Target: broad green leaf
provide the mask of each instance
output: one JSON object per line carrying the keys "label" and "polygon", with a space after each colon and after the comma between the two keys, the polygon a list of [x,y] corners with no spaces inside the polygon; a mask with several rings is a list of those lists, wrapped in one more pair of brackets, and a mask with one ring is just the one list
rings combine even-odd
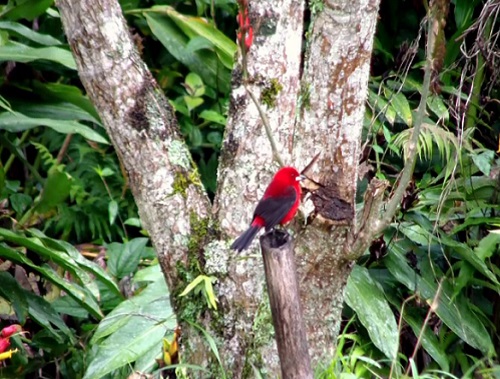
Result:
{"label": "broad green leaf", "polygon": [[169,52],[179,61],[189,68],[190,71],[199,74],[204,83],[214,88],[218,88],[223,92],[230,91],[230,72],[227,68],[220,64],[216,56],[213,52],[206,50],[200,50],[192,52],[188,51],[187,47],[189,39],[168,17],[153,13],[145,13],[145,17],[152,32]]}
{"label": "broad green leaf", "polygon": [[123,302],[101,321],[90,342],[97,348],[97,353],[90,363],[84,377],[86,379],[96,379],[101,378],[112,371],[130,364],[151,350],[161,351],[162,339],[166,332],[175,328],[176,322],[168,297],[168,291],[164,278],[162,277],[149,285],[138,295]]}
{"label": "broad green leaf", "polygon": [[391,97],[390,96],[390,101],[398,117],[402,119],[407,126],[411,127],[413,122],[412,116],[412,112],[408,101],[405,95],[401,92],[393,93]]}
{"label": "broad green leaf", "polygon": [[94,119],[99,121],[98,124],[102,125],[98,114],[88,97],[82,94],[81,90],[76,86],[59,83],[43,83],[39,81],[33,81],[33,87],[37,93],[43,98],[49,100],[58,100],[64,102],[68,102],[73,104],[84,110],[94,118]]}
{"label": "broad green leaf", "polygon": [[10,132],[18,132],[34,128],[40,126],[45,126],[55,130],[55,131],[66,134],[72,134],[77,133],[90,140],[93,141],[104,144],[110,144],[107,140],[91,128],[85,125],[75,121],[63,120],[58,120],[43,118],[31,118],[20,113],[14,113],[4,112],[0,114],[0,130],[6,130]]}
{"label": "broad green leaf", "polygon": [[[478,318],[472,311],[472,304],[461,294],[454,297],[452,287],[445,278],[437,300],[438,304],[435,312],[446,325],[464,341],[473,347],[481,351],[485,354],[490,354],[494,349],[491,339],[485,327]],[[438,291],[438,284],[433,280],[421,276],[412,269],[408,264],[405,257],[406,250],[397,244],[389,244],[390,253],[384,258],[384,263],[391,274],[401,283],[412,291],[418,291],[419,295],[425,299],[429,303],[433,301]],[[436,271],[436,268],[430,268],[427,262],[425,267],[421,267],[421,271],[431,274]]]}
{"label": "broad green leaf", "polygon": [[187,47],[188,51],[192,52],[203,49],[207,49],[212,50],[214,49],[214,45],[207,39],[201,36],[197,36],[197,37],[192,38],[188,43]]}
{"label": "broad green leaf", "polygon": [[4,271],[0,271],[0,296],[12,305],[19,323],[23,325],[25,323],[28,312],[28,303],[26,295],[26,292],[8,272]]}
{"label": "broad green leaf", "polygon": [[234,56],[237,50],[237,46],[236,43],[204,19],[199,17],[190,16],[179,13],[172,7],[168,6],[154,6],[150,10],[168,15],[187,36],[191,39],[202,37],[208,40],[215,48],[218,56],[226,68],[232,69],[234,61]]}
{"label": "broad green leaf", "polygon": [[65,172],[61,172],[57,169],[49,170],[49,175],[45,183],[40,200],[35,206],[35,211],[40,214],[48,212],[66,200],[69,195],[72,182],[72,178]]}
{"label": "broad green leaf", "polygon": [[449,113],[448,108],[444,103],[441,97],[436,95],[432,95],[428,97],[427,101],[427,105],[432,112],[440,119],[443,119],[446,124],[449,120]]}
{"label": "broad green leaf", "polygon": [[396,112],[394,108],[384,97],[380,96],[376,93],[374,91],[370,90],[368,95],[368,99],[371,106],[375,108],[376,112],[376,116],[379,116],[378,113],[381,113],[387,120],[391,125],[394,124],[396,117]]}
{"label": "broad green leaf", "polygon": [[62,48],[53,46],[47,47],[32,47],[15,42],[9,41],[7,44],[0,46],[0,62],[5,61],[12,61],[26,63],[38,60],[47,60],[58,63],[71,69],[76,70],[76,64],[70,51]]}
{"label": "broad green leaf", "polygon": [[367,330],[373,343],[379,349],[391,360],[396,359],[399,341],[398,330],[397,324],[393,313],[386,300],[383,292],[375,281],[371,277],[368,270],[356,264],[348,280],[345,292],[345,302],[355,311],[363,325]]}
{"label": "broad green leaf", "polygon": [[28,291],[26,294],[28,302],[28,312],[31,318],[42,327],[51,332],[54,338],[62,343],[63,343],[60,333],[53,329],[53,325],[59,329],[73,344],[76,340],[72,332],[68,327],[57,311],[42,297]]}
{"label": "broad green leaf", "polygon": [[490,174],[492,164],[494,161],[495,156],[495,152],[492,150],[488,150],[478,154],[470,154],[471,157],[473,161],[476,166],[484,175],[489,176]]}
{"label": "broad green leaf", "polygon": [[51,46],[61,45],[62,42],[48,34],[42,34],[35,31],[17,22],[7,21],[0,21],[0,30],[8,30],[14,32],[16,34],[42,45]]}
{"label": "broad green leaf", "polygon": [[118,214],[118,210],[119,210],[118,204],[115,200],[111,200],[108,205],[109,223],[111,225],[113,225],[115,222],[116,218]]}
{"label": "broad green leaf", "polygon": [[136,238],[123,244],[115,243],[109,244],[107,253],[108,261],[108,268],[112,275],[120,279],[133,272],[137,269],[143,250],[148,242],[148,238]]}
{"label": "broad green leaf", "polygon": [[482,260],[489,258],[498,251],[498,247],[500,243],[500,234],[494,233],[489,233],[486,237],[482,238],[478,246],[474,249],[474,253]]}
{"label": "broad green leaf", "polygon": [[87,259],[71,244],[65,241],[50,238],[46,237],[43,233],[36,229],[29,229],[28,233],[40,239],[47,247],[61,251],[66,252],[69,257],[82,269],[93,275],[101,280],[103,284],[107,286],[116,296],[122,297],[121,292],[116,283],[109,273],[96,263]]}
{"label": "broad green leaf", "polygon": [[437,336],[433,333],[429,327],[426,327],[423,333],[421,334],[422,325],[422,321],[413,315],[409,311],[405,311],[403,316],[404,320],[408,323],[417,337],[421,335],[421,342],[422,346],[427,352],[440,366],[444,371],[449,371],[449,362],[448,357],[444,348],[440,346]]}
{"label": "broad green leaf", "polygon": [[190,96],[195,97],[200,97],[204,95],[205,93],[205,88],[202,80],[199,75],[198,75],[194,73],[190,73],[186,76],[185,81],[185,86],[186,90]]}
{"label": "broad green leaf", "polygon": [[189,111],[190,111],[201,105],[204,101],[203,98],[198,97],[184,96],[183,98],[186,104]]}
{"label": "broad green leaf", "polygon": [[[39,265],[34,263],[24,255],[13,249],[9,248],[4,245],[0,245],[0,256],[8,259],[28,266],[37,271],[46,279],[62,289],[95,317],[99,319],[103,316],[95,299],[91,292],[87,289],[64,279],[50,266],[46,264]],[[2,236],[6,235],[5,230],[1,228]]]}
{"label": "broad green leaf", "polygon": [[56,299],[51,303],[53,307],[57,312],[74,317],[81,318],[85,318],[89,316],[89,313],[79,305],[79,303],[69,296],[61,296]]}
{"label": "broad green leaf", "polygon": [[94,117],[94,115],[89,113],[85,110],[78,106],[69,102],[38,103],[25,101],[23,102],[13,102],[12,105],[16,111],[26,116],[34,118],[41,118],[57,120],[65,120],[76,121],[78,120],[91,122],[102,126],[102,125],[99,119]]}
{"label": "broad green leaf", "polygon": [[212,110],[203,110],[199,115],[199,117],[204,119],[208,121],[212,121],[213,122],[224,126],[226,123],[226,119],[224,116],[217,112]]}
{"label": "broad green leaf", "polygon": [[54,0],[19,0],[15,2],[10,0],[8,4],[4,8],[0,14],[0,18],[6,18],[12,20],[25,19],[31,21],[42,14],[53,4]]}

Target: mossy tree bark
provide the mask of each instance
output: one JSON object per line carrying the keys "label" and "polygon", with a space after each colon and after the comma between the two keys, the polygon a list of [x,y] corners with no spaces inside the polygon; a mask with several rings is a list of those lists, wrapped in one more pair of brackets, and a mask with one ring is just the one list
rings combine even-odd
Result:
{"label": "mossy tree bark", "polygon": [[[57,0],[64,28],[75,57],[82,82],[99,113],[110,137],[128,172],[131,187],[144,225],[149,231],[172,295],[172,302],[181,320],[193,316],[220,342],[219,349],[228,378],[251,376],[252,366],[265,367],[272,377],[280,371],[272,330],[271,315],[265,298],[263,265],[255,248],[241,256],[235,256],[226,243],[248,226],[255,205],[277,167],[261,119],[242,82],[241,62],[235,67],[231,105],[218,175],[218,190],[213,207],[204,191],[180,133],[172,110],[139,55],[128,30],[117,0]],[[250,2],[250,17],[255,33],[254,43],[247,56],[248,88],[259,100],[265,110],[281,155],[285,162],[301,169],[320,151],[320,158],[311,173],[311,178],[322,186],[311,193],[305,204],[307,218],[293,224],[301,293],[311,352],[315,363],[331,358],[338,330],[345,283],[350,271],[350,264],[346,257],[346,242],[354,224],[354,199],[359,148],[371,53],[379,0],[344,0],[315,2],[306,47],[302,50],[305,0],[266,0]],[[175,295],[186,286],[187,274],[194,266],[201,267],[201,273],[216,276],[219,310],[198,309],[196,314],[186,315],[187,303]],[[188,326],[184,358],[192,364],[206,365],[207,360],[214,360],[208,347]]]}

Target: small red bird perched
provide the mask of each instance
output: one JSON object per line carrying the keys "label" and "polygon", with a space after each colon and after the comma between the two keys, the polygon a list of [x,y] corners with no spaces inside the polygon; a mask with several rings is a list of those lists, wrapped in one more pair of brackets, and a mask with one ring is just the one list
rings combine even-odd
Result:
{"label": "small red bird perched", "polygon": [[239,251],[246,250],[259,231],[263,226],[267,232],[278,224],[284,225],[293,219],[298,209],[300,203],[301,193],[301,189],[299,182],[304,178],[294,167],[284,167],[276,173],[266,190],[262,198],[255,209],[252,222],[249,228],[234,241],[230,248]]}

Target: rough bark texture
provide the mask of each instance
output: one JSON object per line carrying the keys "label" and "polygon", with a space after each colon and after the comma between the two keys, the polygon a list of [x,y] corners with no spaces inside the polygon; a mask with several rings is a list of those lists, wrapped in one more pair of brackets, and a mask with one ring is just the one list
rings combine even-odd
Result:
{"label": "rough bark texture", "polygon": [[143,225],[149,232],[171,292],[179,289],[180,285],[184,286],[177,267],[187,265],[190,251],[189,247],[193,232],[193,226],[209,216],[210,204],[197,173],[192,164],[190,154],[181,137],[173,111],[142,60],[130,35],[117,0],[59,0],[57,3],[67,38],[76,59],[79,75],[88,95],[94,104],[119,155],[128,173],[130,186],[136,202]]}
{"label": "rough bark texture", "polygon": [[302,302],[313,363],[327,363],[332,356],[339,329],[343,299],[343,292],[351,266],[344,253],[349,234],[353,232],[359,148],[364,113],[373,40],[378,12],[379,0],[338,0],[325,2],[323,10],[313,16],[304,74],[302,78],[302,111],[296,127],[295,151],[303,160],[320,152],[320,156],[309,177],[323,186],[312,192],[304,207],[313,211],[308,220],[309,225],[296,241]]}
{"label": "rough bark texture", "polygon": [[[293,132],[297,103],[297,94],[300,88],[301,48],[304,2],[300,0],[249,1],[249,17],[255,33],[254,43],[247,55],[249,83],[248,87],[259,100],[268,118],[280,153],[286,164],[296,164],[293,158]],[[242,82],[241,65],[234,72],[230,109],[222,154],[219,164],[218,191],[215,202],[215,211],[221,227],[226,234],[233,238],[248,227],[256,204],[263,193],[278,166],[273,160],[273,153],[261,119],[255,105],[247,94]],[[225,267],[227,276],[217,284],[218,294],[225,311],[224,320],[223,355],[231,359],[228,365],[234,378],[252,375],[251,366],[264,367],[271,377],[278,377],[280,369],[264,281],[264,270],[261,259],[256,250],[248,250],[237,256],[229,251],[229,264]]]}
{"label": "rough bark texture", "polygon": [[274,231],[265,235],[260,238],[262,254],[266,276],[266,281],[280,361],[282,377],[292,379],[313,379],[306,332],[301,309],[293,243],[290,234],[280,231]]}

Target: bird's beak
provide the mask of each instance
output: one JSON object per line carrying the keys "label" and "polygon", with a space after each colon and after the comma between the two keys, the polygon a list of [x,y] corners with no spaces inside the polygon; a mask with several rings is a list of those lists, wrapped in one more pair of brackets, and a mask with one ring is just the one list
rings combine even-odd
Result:
{"label": "bird's beak", "polygon": [[306,179],[306,176],[302,175],[300,175],[296,177],[296,181],[302,181]]}

